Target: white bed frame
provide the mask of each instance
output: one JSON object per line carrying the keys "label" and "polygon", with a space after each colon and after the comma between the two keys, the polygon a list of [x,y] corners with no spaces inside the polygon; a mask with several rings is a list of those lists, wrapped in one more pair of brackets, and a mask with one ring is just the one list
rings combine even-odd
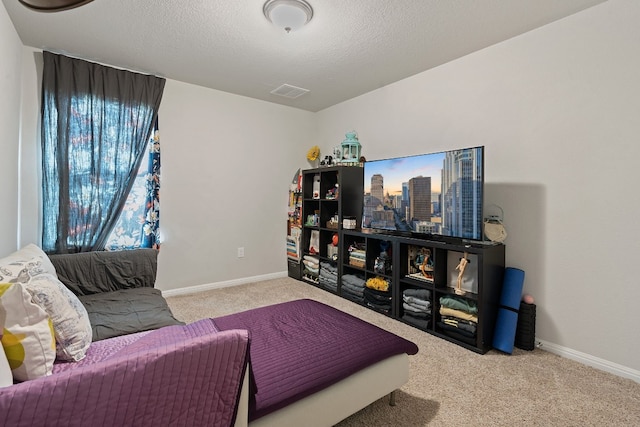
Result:
{"label": "white bed frame", "polygon": [[364,369],[319,392],[291,404],[286,407],[264,416],[248,424],[248,384],[246,375],[242,390],[235,427],[279,427],[290,426],[323,427],[332,426],[365,407],[388,394],[390,395],[390,405],[395,405],[395,391],[407,382],[409,378],[409,363],[407,354],[403,353],[386,359]]}

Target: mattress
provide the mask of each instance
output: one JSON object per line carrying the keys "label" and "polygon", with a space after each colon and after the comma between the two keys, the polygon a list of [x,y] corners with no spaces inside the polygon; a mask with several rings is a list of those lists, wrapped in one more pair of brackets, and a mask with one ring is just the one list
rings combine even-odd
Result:
{"label": "mattress", "polygon": [[249,422],[257,419],[326,388],[373,364],[395,355],[405,353],[410,355],[418,353],[418,348],[414,343],[355,317],[317,301],[302,299],[255,309],[213,319],[219,330],[246,329],[250,334],[251,392],[249,406]]}

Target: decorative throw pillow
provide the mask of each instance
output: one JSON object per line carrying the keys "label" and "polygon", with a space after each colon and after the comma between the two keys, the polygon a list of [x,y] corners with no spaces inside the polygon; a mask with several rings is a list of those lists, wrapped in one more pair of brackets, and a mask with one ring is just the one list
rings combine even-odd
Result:
{"label": "decorative throw pillow", "polygon": [[[8,386],[13,384],[13,376],[10,368],[8,362],[5,352],[0,344],[0,388]],[[2,339],[2,334],[0,334],[0,343]]]}
{"label": "decorative throw pillow", "polygon": [[24,283],[28,282],[29,278],[37,274],[46,273],[56,275],[56,270],[48,257],[41,248],[34,244],[30,244],[4,258],[0,259],[0,282],[14,282]]}
{"label": "decorative throw pillow", "polygon": [[56,352],[59,359],[67,361],[77,361],[83,358],[92,340],[92,331],[87,311],[77,297],[57,279],[55,268],[46,254],[37,245],[31,244],[0,260],[0,281],[24,284],[34,302],[40,306],[48,314],[52,321],[56,340]]}
{"label": "decorative throw pillow", "polygon": [[29,282],[24,285],[35,303],[45,310],[52,320],[56,342],[56,352],[58,359],[69,361],[78,361],[85,357],[86,352],[92,341],[92,329],[87,311],[79,299],[54,276],[50,274],[44,273],[32,277]]}
{"label": "decorative throw pillow", "polygon": [[22,284],[14,284],[0,283],[0,328],[3,332],[1,341],[14,379],[20,381],[24,381],[50,375],[56,355],[53,327],[48,315],[41,307],[31,301],[31,297]]}

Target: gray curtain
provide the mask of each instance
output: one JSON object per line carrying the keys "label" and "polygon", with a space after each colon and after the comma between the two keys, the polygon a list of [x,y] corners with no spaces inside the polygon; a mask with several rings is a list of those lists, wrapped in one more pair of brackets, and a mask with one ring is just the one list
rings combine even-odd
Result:
{"label": "gray curtain", "polygon": [[42,91],[43,232],[42,247],[47,253],[62,253],[83,252],[102,249],[117,219],[133,183],[155,122],[166,79],[113,68],[44,51],[44,59]]}

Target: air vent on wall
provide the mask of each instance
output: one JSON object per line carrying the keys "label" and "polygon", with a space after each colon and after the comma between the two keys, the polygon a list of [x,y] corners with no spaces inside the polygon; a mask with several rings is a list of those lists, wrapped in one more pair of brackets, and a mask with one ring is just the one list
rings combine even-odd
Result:
{"label": "air vent on wall", "polygon": [[279,87],[270,92],[270,93],[280,96],[292,99],[296,98],[305,94],[309,92],[309,90],[286,84],[284,84]]}

